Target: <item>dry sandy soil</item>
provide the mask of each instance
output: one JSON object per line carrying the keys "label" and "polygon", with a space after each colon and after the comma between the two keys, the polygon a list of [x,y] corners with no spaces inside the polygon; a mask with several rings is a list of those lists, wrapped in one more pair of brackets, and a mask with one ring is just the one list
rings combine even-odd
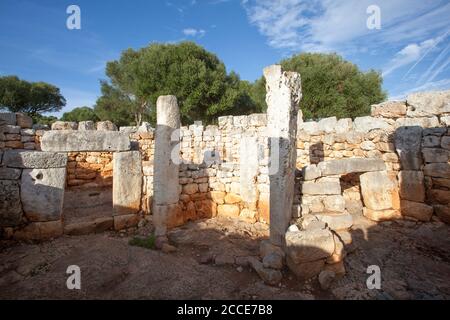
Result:
{"label": "dry sandy soil", "polygon": [[[376,225],[363,218],[357,218],[352,232],[353,244],[349,247],[345,263],[347,274],[334,282],[328,291],[321,290],[317,280],[300,282],[285,269],[282,283],[277,287],[266,286],[254,271],[247,267],[241,267],[232,263],[237,257],[258,256],[258,241],[268,235],[267,226],[260,224],[252,225],[233,220],[214,219],[190,223],[171,232],[170,240],[177,248],[176,252],[169,253],[131,246],[127,243],[134,235],[145,235],[152,231],[152,224],[124,233],[110,233],[72,237],[66,236],[44,243],[15,243],[3,240],[0,245],[0,299],[450,299],[450,227],[439,222],[423,224],[409,221],[387,222]],[[367,267],[374,264],[380,266],[382,275],[382,290],[369,290],[366,285]],[[81,290],[67,290],[66,285],[67,275],[66,270],[69,265],[78,265],[81,269]]]}

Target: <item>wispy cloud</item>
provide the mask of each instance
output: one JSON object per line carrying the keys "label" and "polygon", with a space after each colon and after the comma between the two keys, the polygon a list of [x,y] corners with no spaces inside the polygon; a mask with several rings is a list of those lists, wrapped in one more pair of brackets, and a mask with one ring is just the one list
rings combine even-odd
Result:
{"label": "wispy cloud", "polygon": [[187,28],[186,29],[182,29],[184,30],[182,31],[185,36],[196,37],[200,38],[204,36],[206,33],[207,32],[203,29]]}
{"label": "wispy cloud", "polygon": [[419,86],[404,91],[394,96],[390,96],[389,99],[392,100],[402,100],[406,98],[406,96],[412,93],[417,92],[429,91],[448,90],[450,87],[450,79],[441,79],[443,80],[427,82]]}

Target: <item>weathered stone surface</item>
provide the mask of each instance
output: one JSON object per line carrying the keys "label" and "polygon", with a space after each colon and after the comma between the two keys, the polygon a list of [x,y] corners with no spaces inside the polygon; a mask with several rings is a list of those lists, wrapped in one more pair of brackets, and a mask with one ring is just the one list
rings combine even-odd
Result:
{"label": "weathered stone surface", "polygon": [[78,130],[83,131],[88,131],[95,130],[95,123],[92,121],[82,121],[78,123]]}
{"label": "weathered stone surface", "polygon": [[355,118],[354,123],[354,127],[356,131],[363,132],[369,132],[373,130],[379,129],[388,130],[390,129],[390,125],[383,119],[370,117],[371,116],[367,116],[363,117],[359,117]]}
{"label": "weathered stone surface", "polygon": [[286,236],[285,236],[287,256],[296,264],[300,263],[309,262],[329,257],[334,252],[335,246],[332,233],[327,229],[315,229],[313,230],[308,230],[297,232],[286,232]]}
{"label": "weathered stone surface", "polygon": [[450,165],[447,163],[431,163],[425,165],[423,170],[425,176],[429,176],[433,177],[440,178],[450,179]]}
{"label": "weathered stone surface", "polygon": [[125,215],[134,214],[138,212],[140,208],[142,188],[142,177],[141,156],[139,151],[130,151],[128,152],[124,152],[114,153],[113,158],[113,177],[114,181],[113,186],[113,215]]}
{"label": "weathered stone surface", "polygon": [[72,122],[56,121],[51,126],[51,130],[76,130],[78,129],[78,125],[76,122]]}
{"label": "weathered stone surface", "polygon": [[439,125],[439,121],[437,116],[431,116],[433,117],[428,117],[406,118],[398,118],[395,122],[395,128],[406,127],[419,126],[423,128],[431,128],[438,127]]}
{"label": "weathered stone surface", "polygon": [[386,170],[386,166],[383,160],[374,158],[351,158],[349,159],[344,159],[325,161],[318,164],[318,168],[319,168],[323,176],[332,175],[342,175],[350,173],[357,173],[364,172],[379,171]]}
{"label": "weathered stone surface", "polygon": [[258,173],[259,165],[258,157],[256,156],[258,153],[258,145],[256,136],[245,136],[241,138],[240,149],[240,194],[244,202],[249,203],[253,203],[257,201],[257,189],[255,184]]}
{"label": "weathered stone surface", "polygon": [[210,191],[210,196],[213,201],[218,204],[223,204],[226,193],[222,191]]}
{"label": "weathered stone surface", "polygon": [[20,199],[20,187],[18,181],[6,180],[0,180],[0,227],[15,226],[21,223],[22,217],[22,209]]}
{"label": "weathered stone surface", "polygon": [[320,130],[317,122],[311,121],[307,121],[309,122],[304,122],[299,126],[299,130],[303,130],[306,134],[313,136],[323,134],[323,131]]}
{"label": "weathered stone surface", "polygon": [[4,125],[1,128],[4,134],[20,134],[21,129],[20,126],[12,125]]}
{"label": "weathered stone surface", "polygon": [[382,210],[389,209],[393,208],[394,194],[396,192],[398,192],[393,182],[388,176],[387,171],[381,171],[377,172],[369,172],[365,173],[360,176],[361,188],[361,192],[365,206],[370,209],[375,210]]}
{"label": "weathered stone surface", "polygon": [[313,164],[303,167],[303,176],[304,180],[313,180],[321,176],[321,172],[319,168],[314,164]]}
{"label": "weathered stone surface", "polygon": [[33,124],[33,121],[31,117],[25,114],[21,113],[16,113],[16,124],[22,128],[32,128]]}
{"label": "weathered stone surface", "polygon": [[439,148],[423,148],[422,151],[423,158],[426,163],[447,163],[450,159],[450,151],[448,150],[443,149]]}
{"label": "weathered stone surface", "polygon": [[263,259],[263,266],[266,268],[268,268],[280,270],[283,268],[283,256],[274,252],[270,254],[265,256]]}
{"label": "weathered stone surface", "polygon": [[98,218],[92,221],[82,222],[69,224],[64,226],[64,234],[71,235],[85,235],[95,233],[100,233],[113,228],[114,222],[113,217],[105,217],[103,218]]}
{"label": "weathered stone surface", "polygon": [[412,217],[420,221],[430,221],[431,218],[433,213],[433,207],[422,203],[412,201],[402,200],[401,203],[401,212],[403,216],[407,216]]}
{"label": "weathered stone surface", "polygon": [[60,152],[80,152],[95,151],[99,152],[104,151],[104,152],[121,151],[128,151],[131,147],[130,140],[127,134],[113,131],[77,131],[63,130],[61,131],[48,131],[44,133],[41,142],[41,148],[43,151]]}
{"label": "weathered stone surface", "polygon": [[3,165],[14,168],[36,169],[59,168],[65,168],[67,164],[67,154],[60,153],[46,152],[23,151],[19,150],[8,150],[4,152],[3,161]]}
{"label": "weathered stone surface", "polygon": [[450,127],[450,115],[446,116],[441,116],[440,119],[441,124],[445,126]]}
{"label": "weathered stone surface", "polygon": [[345,201],[342,195],[331,195],[333,196],[329,196],[325,197],[323,201],[324,205],[326,211],[339,212],[343,212],[345,209]]}
{"label": "weathered stone surface", "polygon": [[450,90],[443,91],[425,92],[415,93],[408,95],[407,100],[408,109],[407,113],[408,117],[419,117],[435,115],[439,115],[443,113],[450,113]]}
{"label": "weathered stone surface", "polygon": [[218,205],[217,208],[217,212],[218,216],[225,217],[229,217],[234,218],[238,217],[240,212],[239,207],[238,205],[226,204],[222,205]]}
{"label": "weathered stone surface", "polygon": [[441,187],[450,189],[450,179],[438,178],[432,178],[432,182],[433,186],[438,187],[438,188]]}
{"label": "weathered stone surface", "polygon": [[118,131],[118,129],[116,125],[110,121],[99,121],[101,122],[97,122],[96,127],[98,132],[99,131]]}
{"label": "weathered stone surface", "polygon": [[130,228],[135,227],[138,225],[140,219],[138,214],[129,214],[127,215],[118,215],[113,217],[114,221],[114,230],[116,230],[116,231]]}
{"label": "weathered stone surface", "polygon": [[11,112],[0,112],[0,123],[3,122],[4,122],[5,125],[10,125],[15,126],[16,124],[16,114]]}
{"label": "weathered stone surface", "polygon": [[405,200],[409,200],[419,202],[425,202],[425,195],[424,176],[422,171],[400,171],[398,176],[399,180],[399,189],[400,197]]}
{"label": "weathered stone surface", "polygon": [[443,138],[442,136],[441,143],[441,147],[447,150],[450,150],[450,136],[444,136]]}
{"label": "weathered stone surface", "polygon": [[233,193],[229,193],[225,196],[224,200],[226,204],[236,204],[242,201],[242,198],[238,195]]}
{"label": "weathered stone surface", "polygon": [[302,184],[301,189],[302,193],[306,195],[340,195],[341,193],[341,186],[339,182],[335,182],[329,181],[317,182],[307,181]]}
{"label": "weathered stone surface", "polygon": [[34,222],[29,224],[23,228],[15,232],[13,236],[15,240],[47,240],[53,238],[60,237],[63,233],[63,229],[62,220],[57,221],[41,222]]}
{"label": "weathered stone surface", "polygon": [[424,136],[422,140],[422,147],[425,148],[433,148],[440,147],[441,141],[441,140],[440,136],[430,135],[426,135],[428,136]]}
{"label": "weathered stone surface", "polygon": [[277,285],[281,282],[282,278],[282,273],[278,270],[271,269],[269,268],[265,268],[262,263],[255,258],[251,258],[250,260],[249,258],[249,263],[252,267],[258,274],[265,283],[273,286]]}
{"label": "weathered stone surface", "polygon": [[320,119],[322,120],[318,121],[318,126],[319,130],[324,132],[327,133],[331,133],[335,131],[335,128],[337,124],[337,118],[335,117],[327,117],[329,118]]}
{"label": "weathered stone surface", "polygon": [[49,169],[24,169],[22,173],[21,182],[21,199],[24,213],[30,221],[38,221],[40,222],[61,220],[63,204],[66,173],[66,168],[51,168]]}
{"label": "weathered stone surface", "polygon": [[325,259],[322,259],[314,261],[296,264],[290,257],[287,257],[286,262],[289,268],[295,275],[298,279],[302,280],[306,280],[314,277],[320,274],[320,272],[324,269],[325,265]]}
{"label": "weathered stone surface", "polygon": [[335,230],[342,230],[349,229],[353,224],[353,218],[350,214],[346,212],[347,213],[326,213],[316,214],[315,216],[321,221],[325,222],[330,229]]}
{"label": "weathered stone surface", "polygon": [[273,65],[264,69],[264,74],[266,81],[266,91],[267,89],[266,101],[268,106],[267,111],[267,134],[269,138],[270,154],[270,165],[269,169],[270,181],[270,238],[273,244],[278,245],[282,245],[284,234],[289,224],[294,194],[294,184],[296,164],[296,140],[298,105],[302,96],[300,74],[293,72],[287,72],[283,71],[280,65]]}
{"label": "weathered stone surface", "polygon": [[374,221],[387,221],[392,220],[399,219],[403,218],[399,210],[392,209],[382,210],[372,210],[368,208],[364,207],[363,210],[363,215],[367,218]]}
{"label": "weathered stone surface", "polygon": [[388,101],[379,104],[373,105],[371,107],[371,114],[373,117],[396,118],[403,117],[405,116],[407,111],[406,102],[404,101]]}
{"label": "weathered stone surface", "polygon": [[347,118],[343,119],[339,119],[336,124],[335,129],[336,133],[340,134],[348,132],[353,129],[353,122],[351,118]]}
{"label": "weathered stone surface", "polygon": [[450,190],[430,189],[432,190],[427,190],[427,196],[429,201],[434,204],[450,204]]}
{"label": "weathered stone surface", "polygon": [[261,114],[250,114],[248,117],[248,124],[251,126],[266,126],[267,124],[267,115],[263,113]]}
{"label": "weathered stone surface", "polygon": [[2,167],[0,167],[0,180],[15,180],[19,179],[21,172],[21,170],[17,169]]}
{"label": "weathered stone surface", "polygon": [[333,271],[329,270],[323,270],[325,271],[321,271],[318,278],[320,285],[323,290],[328,290],[332,284],[336,277],[336,275]]}
{"label": "weathered stone surface", "polygon": [[434,210],[436,214],[442,222],[449,224],[450,224],[450,205],[435,205],[434,208]]}
{"label": "weathered stone surface", "polygon": [[423,128],[416,126],[411,127],[402,127],[397,129],[395,133],[395,146],[400,159],[401,164],[403,170],[420,170],[422,163],[421,148],[422,134]]}
{"label": "weathered stone surface", "polygon": [[284,259],[285,254],[281,247],[273,245],[269,240],[261,240],[259,247],[259,253],[262,258],[273,253],[274,253],[283,257]]}

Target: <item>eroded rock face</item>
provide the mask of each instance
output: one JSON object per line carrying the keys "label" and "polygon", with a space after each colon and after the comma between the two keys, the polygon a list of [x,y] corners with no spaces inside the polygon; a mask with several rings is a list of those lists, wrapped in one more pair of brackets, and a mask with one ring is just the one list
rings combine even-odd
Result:
{"label": "eroded rock face", "polygon": [[75,122],[71,122],[57,121],[53,123],[51,127],[51,130],[77,130],[78,128],[78,124]]}
{"label": "eroded rock face", "polygon": [[335,247],[333,235],[329,229],[317,229],[294,232],[287,232],[285,237],[286,245],[286,250],[288,258],[295,264],[310,262],[329,257],[333,254]]}
{"label": "eroded rock face", "polygon": [[395,144],[396,150],[399,156],[401,165],[403,170],[420,170],[421,166],[423,162],[421,153],[421,149],[422,133],[423,129],[418,126],[406,127],[401,127],[396,130],[395,135]]}
{"label": "eroded rock face", "polygon": [[22,219],[22,209],[20,199],[20,190],[19,181],[7,180],[0,180],[0,226],[2,227],[15,226],[20,224]]}
{"label": "eroded rock face", "polygon": [[63,206],[64,192],[66,173],[66,168],[51,168],[47,169],[24,169],[22,173],[21,182],[21,197],[24,213],[30,221],[39,221],[39,222],[60,220]]}
{"label": "eroded rock face", "polygon": [[319,163],[318,168],[323,176],[332,175],[342,175],[350,173],[355,173],[377,171],[385,170],[386,166],[383,160],[379,159],[371,158],[353,158],[349,159],[345,159],[325,161]]}
{"label": "eroded rock face", "polygon": [[407,109],[405,101],[389,101],[374,105],[371,106],[371,114],[373,117],[396,118],[404,117],[406,115]]}
{"label": "eroded rock face", "polygon": [[380,171],[378,172],[371,172],[365,173],[360,176],[361,187],[361,191],[364,203],[366,207],[372,210],[384,210],[393,208],[393,203],[395,195],[394,193],[397,192],[396,187],[392,181],[388,176],[387,171]]}
{"label": "eroded rock face", "polygon": [[422,171],[400,171],[398,176],[399,180],[399,186],[400,196],[402,199],[414,201],[419,202],[425,202],[425,195],[424,176]]}
{"label": "eroded rock face", "polygon": [[99,152],[104,151],[114,151],[118,152],[123,151],[129,151],[131,147],[129,136],[125,133],[114,131],[74,131],[65,130],[61,131],[48,131],[44,133],[41,142],[41,148],[43,151],[58,152],[82,152],[95,151]]}
{"label": "eroded rock face", "polygon": [[407,98],[408,111],[407,112],[408,117],[423,117],[435,115],[439,115],[445,113],[450,113],[450,90],[445,91],[423,92],[410,94]]}
{"label": "eroded rock face", "polygon": [[430,220],[433,214],[433,207],[426,204],[412,201],[402,200],[401,203],[401,211],[402,215],[411,217],[416,219],[420,221],[425,221],[423,222],[430,221]]}
{"label": "eroded rock face", "polygon": [[118,131],[118,129],[116,125],[110,121],[100,121],[102,122],[97,122],[96,127],[98,132],[99,131]]}
{"label": "eroded rock face", "polygon": [[140,151],[129,151],[127,152],[122,152],[114,153],[113,160],[114,165],[113,172],[114,177],[113,190],[113,207],[114,215],[119,215],[134,214],[138,212],[140,208],[142,189],[142,165]]}
{"label": "eroded rock face", "polygon": [[8,150],[4,152],[3,160],[3,164],[9,167],[18,168],[26,168],[30,169],[37,168],[41,169],[54,168],[65,168],[67,164],[67,154],[50,152],[20,151],[22,150]]}

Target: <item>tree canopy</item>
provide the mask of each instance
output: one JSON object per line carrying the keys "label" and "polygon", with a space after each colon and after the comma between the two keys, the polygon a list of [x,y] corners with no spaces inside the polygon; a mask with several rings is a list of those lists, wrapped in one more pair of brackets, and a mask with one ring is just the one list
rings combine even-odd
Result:
{"label": "tree canopy", "polygon": [[118,61],[109,62],[105,71],[110,81],[102,81],[102,96],[98,99],[95,109],[96,114],[103,120],[111,120],[123,124],[138,123],[142,120],[149,120],[154,123],[156,118],[155,111],[156,99],[161,95],[173,95],[177,97],[183,123],[191,123],[195,120],[201,120],[207,123],[212,121],[220,115],[231,114],[244,114],[256,111],[256,107],[249,95],[250,83],[241,80],[235,72],[227,73],[224,63],[219,60],[217,56],[192,42],[182,42],[177,44],[159,44],[155,43],[136,51],[132,49],[125,50]]}
{"label": "tree canopy", "polygon": [[60,93],[59,88],[50,84],[43,82],[30,82],[20,79],[16,76],[5,76],[0,78],[0,108],[7,109],[12,112],[22,112],[33,116],[41,113],[57,111],[61,110],[66,103],[65,98]]}
{"label": "tree canopy", "polygon": [[[386,94],[382,89],[382,78],[379,72],[372,70],[365,72],[360,71],[357,66],[336,54],[303,53],[291,57],[280,62],[285,71],[298,71],[301,75],[303,96],[300,103],[300,107],[306,119],[314,119],[332,116],[340,118],[364,116],[370,114],[370,108],[371,104],[379,103],[386,99]],[[266,110],[265,95],[265,79],[262,77],[254,83],[251,94],[252,98],[262,111]]]}
{"label": "tree canopy", "polygon": [[72,111],[64,113],[62,117],[61,118],[62,121],[72,121],[76,122],[85,121],[93,121],[95,122],[99,120],[93,109],[86,106],[82,107],[74,108]]}

